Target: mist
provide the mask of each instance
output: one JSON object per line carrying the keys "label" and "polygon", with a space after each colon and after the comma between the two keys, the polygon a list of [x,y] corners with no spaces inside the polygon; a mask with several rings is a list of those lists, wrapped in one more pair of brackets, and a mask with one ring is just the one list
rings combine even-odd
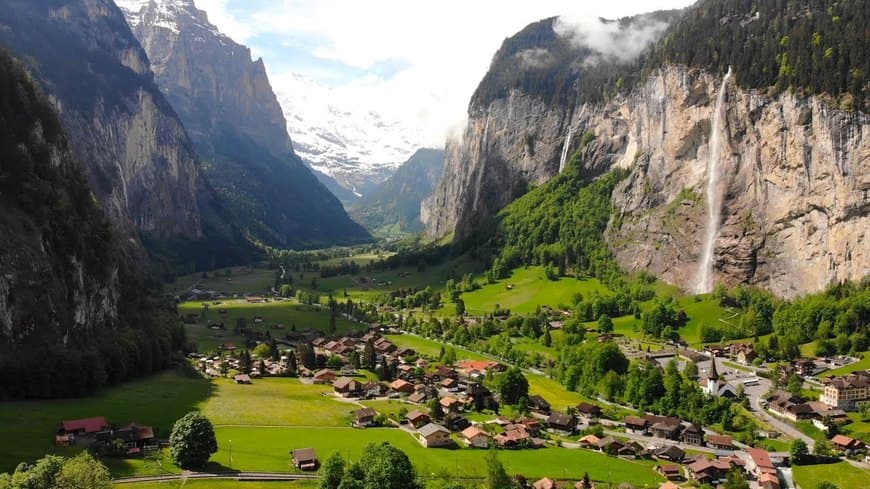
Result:
{"label": "mist", "polygon": [[636,58],[653,42],[659,39],[668,26],[667,23],[652,19],[639,19],[627,25],[617,21],[585,16],[559,16],[553,24],[553,29],[556,34],[568,40],[578,47],[586,47],[595,51],[604,59],[627,62]]}

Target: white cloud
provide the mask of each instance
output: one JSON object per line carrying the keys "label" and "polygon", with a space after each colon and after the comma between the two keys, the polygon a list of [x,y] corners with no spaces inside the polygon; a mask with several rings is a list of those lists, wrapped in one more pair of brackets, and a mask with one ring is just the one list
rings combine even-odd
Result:
{"label": "white cloud", "polygon": [[623,61],[630,61],[639,55],[650,43],[659,38],[667,27],[666,23],[653,20],[645,20],[626,27],[614,21],[603,21],[597,17],[566,15],[559,17],[553,26],[553,30],[559,35],[570,39],[576,45],[588,47],[596,51],[606,58],[613,58]]}
{"label": "white cloud", "polygon": [[[437,2],[404,0],[359,1],[355,0],[278,0],[252,2],[248,0],[196,0],[197,7],[207,11],[212,22],[237,41],[249,43],[256,54],[269,46],[271,54],[282,42],[258,48],[258,37],[272,39],[304,37],[318,41],[312,52],[318,57],[369,73],[335,88],[333,93],[366,104],[390,118],[395,117],[425,134],[423,138],[431,145],[441,145],[450,126],[464,118],[471,94],[485,73],[495,52],[504,40],[532,21],[563,14],[572,26],[581,18],[615,18],[653,10],[686,6],[691,0],[640,0],[601,2],[567,2],[563,0],[495,1],[442,0]],[[294,72],[316,77],[318,73],[305,73],[284,61],[265,58],[267,66],[282,66],[282,73],[269,69],[277,91],[282,92],[280,81]],[[605,54],[620,55],[648,35],[649,31],[640,31],[624,38],[614,49],[602,48]],[[397,62],[407,67],[388,78],[380,78],[371,69],[384,62]]]}

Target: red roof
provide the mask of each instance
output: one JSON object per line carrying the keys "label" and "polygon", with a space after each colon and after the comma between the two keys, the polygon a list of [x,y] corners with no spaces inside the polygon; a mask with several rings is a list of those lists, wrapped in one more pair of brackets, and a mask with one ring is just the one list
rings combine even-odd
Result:
{"label": "red roof", "polygon": [[500,365],[498,362],[490,360],[464,360],[457,363],[458,366],[468,371],[476,370],[477,371],[485,371],[489,369],[494,368]]}
{"label": "red roof", "polygon": [[62,422],[63,428],[64,431],[69,432],[83,431],[86,433],[94,433],[102,431],[108,424],[104,416],[73,420],[66,420]]}
{"label": "red roof", "polygon": [[768,451],[763,449],[757,448],[748,448],[747,451],[754,461],[757,466],[761,469],[773,469],[774,466],[770,459]]}

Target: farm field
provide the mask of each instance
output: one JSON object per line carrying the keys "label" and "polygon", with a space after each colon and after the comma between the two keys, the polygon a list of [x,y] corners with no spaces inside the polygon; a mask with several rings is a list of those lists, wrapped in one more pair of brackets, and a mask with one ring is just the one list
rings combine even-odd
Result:
{"label": "farm field", "polygon": [[213,290],[227,295],[238,294],[264,294],[274,285],[277,271],[266,268],[238,267],[232,267],[208,272],[204,279],[201,272],[177,278],[173,283],[166,286],[166,292],[181,293],[194,286],[202,290]]}
{"label": "farm field", "polygon": [[821,481],[830,481],[840,489],[864,489],[870,486],[870,471],[854,467],[847,462],[841,462],[833,464],[793,466],[793,473],[796,484],[803,488],[812,489],[816,487]]}
{"label": "farm field", "polygon": [[853,372],[870,369],[870,352],[862,352],[863,358],[857,362],[840,368],[826,371],[821,373],[818,377],[823,377],[847,374]]}
{"label": "farm field", "polygon": [[[4,435],[0,441],[0,472],[12,471],[20,461],[37,459],[48,453],[68,455],[76,452],[74,448],[54,446],[54,434],[62,420],[99,416],[105,416],[110,423],[121,424],[135,422],[156,427],[158,436],[168,436],[175,421],[189,411],[197,409],[206,401],[208,394],[208,382],[197,375],[191,376],[185,371],[166,371],[159,374],[103,391],[89,398],[60,400],[4,402],[0,403],[0,422]],[[116,473],[130,473],[138,470],[134,465],[143,465],[141,460],[137,462],[118,461],[109,467]]]}
{"label": "farm field", "polygon": [[[463,449],[425,449],[408,433],[398,429],[382,428],[357,429],[349,428],[217,428],[219,451],[213,458],[217,463],[237,469],[257,471],[273,471],[290,470],[289,450],[313,446],[322,460],[335,451],[352,460],[357,459],[367,444],[386,441],[406,452],[423,476],[445,472],[452,474],[458,473],[466,477],[483,477],[485,450]],[[586,450],[558,448],[547,448],[537,450],[499,451],[499,457],[510,474],[521,473],[531,477],[567,477],[580,479],[586,471],[592,479],[618,482],[630,480],[638,487],[655,487],[661,479],[652,469],[653,463],[628,461]],[[228,440],[232,440],[233,461],[230,466]]]}

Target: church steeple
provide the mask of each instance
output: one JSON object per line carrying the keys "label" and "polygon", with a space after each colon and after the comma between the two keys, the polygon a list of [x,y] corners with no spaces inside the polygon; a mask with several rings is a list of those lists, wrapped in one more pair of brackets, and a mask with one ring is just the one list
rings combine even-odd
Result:
{"label": "church steeple", "polygon": [[710,371],[707,377],[709,381],[710,380],[718,381],[719,379],[719,375],[717,369],[716,361],[716,357],[712,355],[712,359]]}

